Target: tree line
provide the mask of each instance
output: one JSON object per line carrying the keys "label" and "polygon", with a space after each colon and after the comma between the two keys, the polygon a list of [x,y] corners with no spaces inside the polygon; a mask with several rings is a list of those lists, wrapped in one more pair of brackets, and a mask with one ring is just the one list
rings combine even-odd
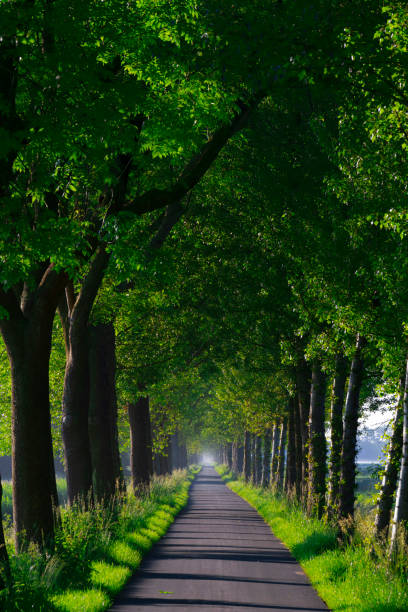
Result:
{"label": "tree line", "polygon": [[[379,385],[396,393],[405,386],[406,282],[406,211],[405,207],[406,121],[405,77],[406,7],[394,1],[384,10],[378,2],[345,3],[327,2],[204,2],[74,2],[14,0],[1,5],[0,82],[1,315],[0,327],[8,358],[11,389],[13,484],[13,518],[17,551],[31,543],[51,547],[58,503],[53,458],[57,432],[52,419],[60,419],[69,502],[107,498],[122,484],[118,442],[124,437],[127,417],[131,426],[131,461],[135,491],[152,474],[152,446],[157,449],[156,472],[167,471],[168,439],[172,434],[176,466],[186,465],[186,442],[192,456],[206,440],[229,441],[228,463],[267,486],[271,479],[301,498],[310,511],[347,519],[353,516],[356,437],[361,401]],[[406,519],[406,454],[401,454],[408,429],[399,424],[407,404],[403,390],[384,480],[386,519],[378,522],[380,533],[387,527],[400,471],[394,526]],[[66,369],[59,382],[62,410],[50,398],[50,362],[54,351]],[[328,383],[332,384],[329,494],[326,498],[326,433]]]}

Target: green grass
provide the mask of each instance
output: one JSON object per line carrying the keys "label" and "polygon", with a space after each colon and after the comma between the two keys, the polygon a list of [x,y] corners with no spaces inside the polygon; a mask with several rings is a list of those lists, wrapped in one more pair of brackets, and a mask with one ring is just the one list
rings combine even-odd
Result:
{"label": "green grass", "polygon": [[271,491],[245,484],[242,480],[233,480],[224,465],[217,468],[229,487],[253,506],[270,526],[274,534],[285,543],[302,566],[319,594],[333,611],[364,612],[402,612],[408,610],[408,589],[406,575],[391,571],[384,555],[380,555],[376,562],[370,555],[371,547],[366,525],[362,522],[357,531],[355,539],[350,545],[340,548],[337,541],[335,529],[316,519],[306,516],[300,507],[282,496],[276,495]]}
{"label": "green grass", "polygon": [[19,555],[12,554],[10,538],[9,547],[14,586],[8,594],[4,591],[0,593],[0,609],[5,612],[34,610],[38,612],[101,612],[110,606],[114,597],[123,587],[131,575],[139,566],[143,557],[165,533],[179,511],[187,503],[189,486],[200,468],[191,468],[188,472],[180,470],[167,477],[158,477],[153,480],[150,490],[137,498],[130,491],[122,502],[110,508],[100,505],[87,512],[80,507],[62,509],[61,526],[57,531],[54,555],[46,557],[34,549]]}

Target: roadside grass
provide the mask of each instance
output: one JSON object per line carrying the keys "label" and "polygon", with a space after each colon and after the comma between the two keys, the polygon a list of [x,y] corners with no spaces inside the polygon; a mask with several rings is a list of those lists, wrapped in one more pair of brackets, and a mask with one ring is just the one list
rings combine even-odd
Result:
{"label": "roadside grass", "polygon": [[132,574],[139,566],[143,557],[166,532],[177,514],[187,503],[189,486],[200,468],[195,466],[187,470],[177,470],[170,476],[154,478],[149,490],[137,497],[129,491],[122,502],[111,506],[96,505],[89,512],[80,507],[63,508],[61,512],[61,526],[57,528],[54,554],[48,556],[42,555],[34,548],[19,555],[13,554],[9,531],[8,545],[14,585],[9,592],[0,591],[0,609],[5,612],[27,611],[46,612],[101,612],[110,606],[114,597],[124,586]]}
{"label": "roadside grass", "polygon": [[350,544],[340,547],[337,538],[335,529],[316,518],[306,516],[299,505],[272,491],[248,485],[228,472],[227,466],[217,466],[216,469],[230,488],[253,506],[270,526],[276,536],[283,541],[303,568],[321,597],[332,611],[367,612],[403,612],[408,610],[408,588],[406,572],[390,570],[386,554],[380,552],[375,560],[370,553],[371,545],[367,516],[358,516],[356,535]]}

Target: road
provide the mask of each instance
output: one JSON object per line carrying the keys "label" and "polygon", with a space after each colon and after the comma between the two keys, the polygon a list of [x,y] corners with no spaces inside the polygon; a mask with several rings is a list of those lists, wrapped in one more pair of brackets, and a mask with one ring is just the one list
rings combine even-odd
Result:
{"label": "road", "polygon": [[132,612],[150,610],[157,608],[170,612],[188,610],[235,611],[273,610],[281,612],[314,612],[328,609],[312,587],[306,575],[285,546],[271,532],[269,527],[252,507],[227,487],[212,467],[204,467],[191,487],[188,505],[178,516],[164,538],[159,542],[145,559],[137,572],[117,598],[110,612]]}

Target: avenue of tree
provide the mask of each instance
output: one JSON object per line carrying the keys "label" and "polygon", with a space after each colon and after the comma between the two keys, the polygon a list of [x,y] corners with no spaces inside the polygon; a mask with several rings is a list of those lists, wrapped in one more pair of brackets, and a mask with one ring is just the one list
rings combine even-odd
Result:
{"label": "avenue of tree", "polygon": [[[375,536],[394,553],[408,518],[408,249],[408,98],[407,87],[408,9],[403,2],[302,0],[286,1],[139,0],[133,1],[3,0],[0,4],[0,365],[0,455],[12,454],[13,516],[16,552],[32,543],[51,550],[59,507],[53,458],[63,458],[70,505],[111,499],[126,485],[119,453],[128,450],[134,494],[149,484],[150,476],[185,466],[207,447],[236,472],[264,487],[273,486],[300,500],[306,511],[336,524],[353,526],[358,422],[363,401],[379,394],[395,394],[395,411],[375,520]],[[0,560],[7,573],[7,560],[0,530]]]}

